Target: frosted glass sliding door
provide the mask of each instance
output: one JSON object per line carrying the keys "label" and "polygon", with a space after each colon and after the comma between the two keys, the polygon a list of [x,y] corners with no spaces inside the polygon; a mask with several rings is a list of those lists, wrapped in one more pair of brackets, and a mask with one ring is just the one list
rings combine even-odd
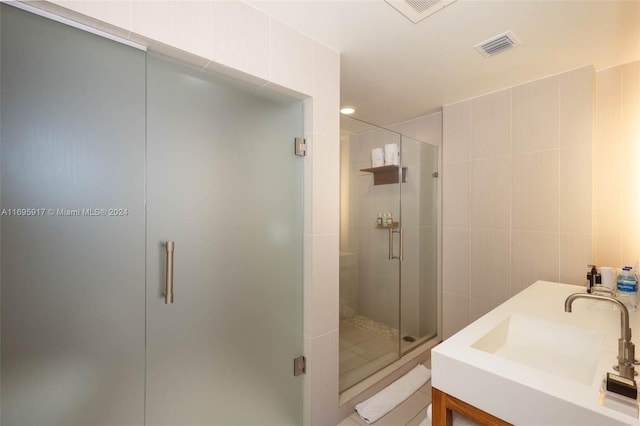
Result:
{"label": "frosted glass sliding door", "polygon": [[1,21],[0,226],[1,260],[1,426],[24,425],[70,426],[93,425],[142,425],[144,420],[145,256],[144,166],[145,144],[145,53],[4,5],[0,5]]}
{"label": "frosted glass sliding door", "polygon": [[[302,378],[293,376],[293,359],[302,354],[302,216],[303,160],[293,154],[294,138],[303,135],[301,102],[209,74],[0,3],[0,422],[1,426],[172,425],[302,425]],[[165,304],[166,241],[174,241],[173,264],[174,304]]]}
{"label": "frosted glass sliding door", "polygon": [[[293,155],[293,138],[302,134],[302,103],[206,74],[151,53],[148,57],[148,177],[147,275],[147,398],[146,417],[148,425],[296,425],[302,424],[302,380],[293,376],[293,359],[302,353],[302,159]],[[164,304],[166,241],[174,241],[174,304]]]}

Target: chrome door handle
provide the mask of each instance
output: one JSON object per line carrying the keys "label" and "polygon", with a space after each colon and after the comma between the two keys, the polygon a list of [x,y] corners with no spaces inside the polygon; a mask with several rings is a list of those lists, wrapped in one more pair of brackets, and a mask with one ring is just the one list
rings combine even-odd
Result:
{"label": "chrome door handle", "polygon": [[174,300],[173,289],[173,263],[174,245],[175,245],[174,241],[167,241],[165,247],[166,247],[165,260],[165,304],[173,304]]}
{"label": "chrome door handle", "polygon": [[[403,261],[403,229],[398,230],[400,231],[395,231],[391,228],[389,228],[389,249],[388,260],[398,260]],[[394,253],[393,234],[397,234],[395,233],[399,234],[399,240],[400,245],[399,252],[399,256],[395,256]]]}

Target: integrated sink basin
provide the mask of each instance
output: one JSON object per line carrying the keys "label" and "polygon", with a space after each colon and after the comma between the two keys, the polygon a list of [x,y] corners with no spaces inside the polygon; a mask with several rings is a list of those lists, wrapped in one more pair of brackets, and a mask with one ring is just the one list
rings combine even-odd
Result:
{"label": "integrated sink basin", "polygon": [[566,378],[587,385],[591,385],[595,376],[605,336],[576,327],[531,316],[513,313],[475,342],[471,347],[548,373]]}

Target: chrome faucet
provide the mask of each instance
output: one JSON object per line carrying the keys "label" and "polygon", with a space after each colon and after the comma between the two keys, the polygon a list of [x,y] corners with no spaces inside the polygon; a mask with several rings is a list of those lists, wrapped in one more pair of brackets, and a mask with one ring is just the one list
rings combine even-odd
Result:
{"label": "chrome faucet", "polygon": [[572,305],[575,300],[580,298],[607,301],[612,303],[620,309],[621,313],[621,336],[618,341],[619,345],[618,362],[617,368],[613,368],[618,370],[618,375],[634,381],[635,346],[631,341],[631,329],[629,325],[629,314],[628,310],[624,304],[615,298],[593,294],[585,293],[575,293],[568,296],[565,302],[565,312],[572,312]]}

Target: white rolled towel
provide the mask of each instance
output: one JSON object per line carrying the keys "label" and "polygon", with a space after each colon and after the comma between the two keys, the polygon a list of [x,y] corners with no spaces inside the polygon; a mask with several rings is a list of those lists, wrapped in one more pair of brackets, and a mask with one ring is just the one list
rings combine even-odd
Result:
{"label": "white rolled towel", "polygon": [[372,397],[356,405],[355,409],[363,420],[369,424],[376,421],[399,405],[408,398],[422,386],[431,378],[431,371],[422,364],[418,365],[408,373]]}
{"label": "white rolled towel", "polygon": [[397,143],[393,143],[389,144],[384,144],[384,159],[385,165],[399,165],[399,147]]}
{"label": "white rolled towel", "polygon": [[371,152],[371,159],[372,167],[381,167],[385,165],[385,153],[383,149],[384,148],[374,148]]}

